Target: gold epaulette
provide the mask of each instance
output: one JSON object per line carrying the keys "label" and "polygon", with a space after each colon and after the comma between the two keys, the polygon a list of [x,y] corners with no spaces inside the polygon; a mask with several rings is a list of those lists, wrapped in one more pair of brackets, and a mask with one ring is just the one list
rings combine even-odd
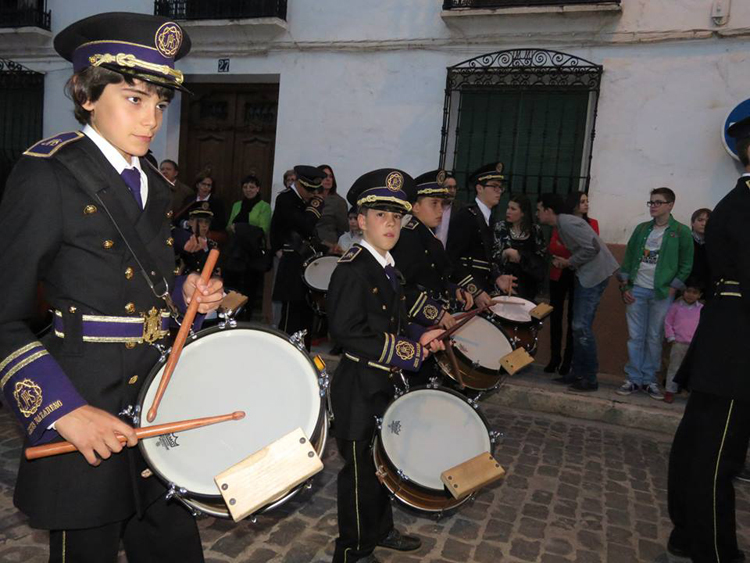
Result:
{"label": "gold epaulette", "polygon": [[83,133],[79,131],[75,131],[58,134],[49,138],[40,141],[28,148],[23,154],[27,156],[46,158],[50,157],[63,147],[84,137]]}
{"label": "gold epaulette", "polygon": [[362,250],[362,246],[354,245],[339,259],[337,263],[345,263],[352,262],[359,254]]}

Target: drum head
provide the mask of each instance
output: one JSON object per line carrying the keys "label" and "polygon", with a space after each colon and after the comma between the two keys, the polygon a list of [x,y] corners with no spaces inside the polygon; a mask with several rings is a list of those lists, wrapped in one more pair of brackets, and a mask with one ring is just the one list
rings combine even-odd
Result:
{"label": "drum head", "polygon": [[500,360],[514,350],[511,343],[502,331],[491,322],[484,318],[477,316],[468,322],[453,335],[454,344],[456,349],[471,362],[477,362],[483,368],[490,370],[499,370],[501,366]]}
{"label": "drum head", "polygon": [[442,472],[485,452],[491,452],[491,444],[488,429],[481,415],[461,396],[445,389],[418,389],[409,392],[392,402],[384,414],[380,436],[382,447],[391,463],[412,481],[426,488],[443,491],[444,487],[440,477]]}
{"label": "drum head", "polygon": [[[321,402],[316,370],[307,355],[297,349],[287,338],[269,330],[242,327],[234,329],[210,329],[185,346],[162,401],[154,424],[225,414],[238,410],[245,411],[246,417],[239,421],[231,421],[169,435],[141,440],[140,445],[150,467],[166,481],[185,488],[193,495],[220,496],[213,477],[300,426],[310,439],[316,430],[321,411]],[[165,366],[161,365],[146,385],[140,403],[142,414],[150,408]],[[142,427],[150,426],[144,416],[141,421]]]}
{"label": "drum head", "polygon": [[514,322],[523,323],[530,322],[533,320],[530,313],[538,304],[515,296],[498,296],[493,298],[493,304],[490,308],[493,313],[504,319]]}
{"label": "drum head", "polygon": [[335,256],[324,256],[315,259],[308,264],[304,271],[304,279],[308,286],[318,291],[327,292],[333,272],[337,265],[339,257]]}

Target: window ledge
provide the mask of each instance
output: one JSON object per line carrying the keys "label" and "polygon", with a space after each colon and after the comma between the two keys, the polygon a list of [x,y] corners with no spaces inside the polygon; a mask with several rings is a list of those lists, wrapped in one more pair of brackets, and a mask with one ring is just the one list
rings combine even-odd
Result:
{"label": "window ledge", "polygon": [[[264,18],[220,19],[180,20],[180,24],[188,30],[194,48],[202,46],[222,44],[236,44],[256,43],[268,41],[285,32],[288,27],[286,20],[276,17],[266,17]],[[217,33],[217,28],[220,28],[220,33]]]}
{"label": "window ledge", "polygon": [[19,52],[25,48],[37,47],[49,45],[53,37],[53,33],[40,27],[30,26],[26,27],[4,28],[0,27],[0,50],[11,50],[14,52]]}
{"label": "window ledge", "polygon": [[577,4],[550,6],[516,6],[493,8],[457,8],[449,10],[441,10],[441,18],[448,19],[470,17],[503,16],[508,15],[547,14],[565,14],[595,12],[614,12],[618,13],[622,12],[622,6],[617,2],[604,2],[597,4]]}
{"label": "window ledge", "polygon": [[264,29],[281,31],[285,31],[288,26],[286,21],[277,17],[263,17],[259,18],[227,19],[214,19],[184,20],[180,21],[180,25],[190,29],[201,28],[232,27],[236,28],[246,26],[259,29]]}

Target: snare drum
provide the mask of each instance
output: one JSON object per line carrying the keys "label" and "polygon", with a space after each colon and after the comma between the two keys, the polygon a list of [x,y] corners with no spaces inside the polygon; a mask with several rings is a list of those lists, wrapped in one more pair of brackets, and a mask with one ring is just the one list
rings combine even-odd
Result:
{"label": "snare drum", "polygon": [[[214,477],[252,454],[299,427],[311,440],[320,456],[324,448],[327,432],[324,392],[319,385],[319,374],[312,360],[293,343],[287,335],[267,327],[240,323],[234,328],[213,328],[202,331],[186,344],[159,409],[159,414],[154,424],[230,413],[237,410],[245,410],[246,418],[173,434],[140,440],[139,447],[149,467],[190,509],[221,518],[230,518],[229,512],[214,481]],[[138,405],[142,414],[151,407],[166,361],[166,357],[153,368],[139,396]],[[298,486],[260,510],[262,512],[284,503],[298,491]],[[151,426],[143,417],[140,421],[140,427]]]}
{"label": "snare drum", "polygon": [[541,327],[542,323],[531,316],[530,312],[537,307],[536,303],[519,297],[502,295],[493,297],[493,304],[490,308],[492,321],[505,330],[515,347],[523,346],[533,357],[536,351],[538,339],[538,333]]}
{"label": "snare drum", "polygon": [[441,473],[485,452],[492,453],[493,444],[487,421],[480,411],[472,406],[464,396],[446,388],[417,387],[392,401],[384,413],[373,449],[375,465],[378,477],[394,496],[410,507],[429,512],[440,512],[458,507],[472,497],[456,500],[445,488],[441,479]]}
{"label": "snare drum", "polygon": [[[501,368],[501,359],[513,351],[514,347],[503,329],[481,316],[476,316],[453,334],[452,339],[454,343],[453,349],[464,385],[469,389],[478,390],[485,390],[493,388],[500,382]],[[458,382],[459,380],[446,353],[438,351],[435,358],[441,371],[450,378]]]}
{"label": "snare drum", "polygon": [[314,311],[319,315],[325,315],[325,299],[333,272],[338,264],[339,256],[322,256],[318,254],[305,261],[303,265],[303,280],[309,289],[309,298],[310,304]]}

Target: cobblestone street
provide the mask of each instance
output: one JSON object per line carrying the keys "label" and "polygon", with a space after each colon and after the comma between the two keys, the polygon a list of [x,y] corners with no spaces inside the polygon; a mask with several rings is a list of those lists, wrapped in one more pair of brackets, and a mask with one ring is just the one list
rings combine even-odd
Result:
{"label": "cobblestone street", "polygon": [[[518,411],[492,404],[491,398],[481,406],[494,428],[504,433],[495,455],[509,473],[506,480],[481,492],[475,501],[454,514],[438,520],[398,508],[395,513],[398,526],[422,537],[424,545],[420,551],[405,555],[380,549],[375,552],[382,561],[411,563],[418,562],[482,562],[603,563],[666,562],[665,545],[670,528],[666,504],[666,468],[671,436],[526,411]],[[324,455],[325,470],[314,479],[314,486],[272,513],[239,524],[203,517],[199,523],[208,562],[277,562],[294,563],[330,561],[336,530],[335,497],[335,475],[341,464],[332,439]],[[40,563],[47,560],[46,532],[32,531],[11,503],[20,446],[19,430],[6,408],[0,411],[0,562]],[[737,485],[738,522],[741,547],[750,548],[750,485]]]}

